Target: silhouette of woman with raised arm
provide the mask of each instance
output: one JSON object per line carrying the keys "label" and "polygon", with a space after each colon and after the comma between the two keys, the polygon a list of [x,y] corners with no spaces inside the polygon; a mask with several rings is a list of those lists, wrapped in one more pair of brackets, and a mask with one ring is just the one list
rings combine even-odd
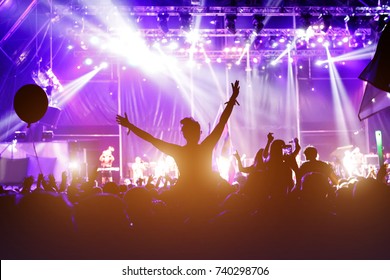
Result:
{"label": "silhouette of woman with raised arm", "polygon": [[265,165],[264,160],[268,158],[270,144],[271,144],[274,138],[272,133],[268,133],[267,138],[267,143],[265,148],[260,148],[256,154],[252,165],[244,167],[242,163],[241,158],[237,150],[234,154],[234,156],[237,161],[239,172],[248,174],[253,173],[257,171],[261,171],[265,169]]}
{"label": "silhouette of woman with raised arm", "polygon": [[200,143],[201,129],[200,124],[192,118],[188,117],[181,120],[182,129],[182,133],[187,143],[183,146],[166,142],[153,136],[147,132],[141,129],[129,121],[126,112],[124,116],[117,115],[116,120],[118,124],[128,128],[128,134],[132,132],[139,137],[155,146],[159,150],[175,159],[179,172],[179,176],[176,187],[188,190],[192,193],[194,193],[212,186],[217,182],[216,177],[212,170],[212,153],[224,130],[224,128],[232,112],[234,105],[239,103],[236,100],[240,91],[239,81],[236,80],[234,84],[232,82],[232,95],[220,117],[219,122],[210,134]]}

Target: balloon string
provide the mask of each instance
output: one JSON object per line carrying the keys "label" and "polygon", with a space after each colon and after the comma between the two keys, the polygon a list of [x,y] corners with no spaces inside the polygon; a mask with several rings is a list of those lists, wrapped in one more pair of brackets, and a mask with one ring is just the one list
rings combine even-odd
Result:
{"label": "balloon string", "polygon": [[41,166],[39,160],[36,149],[35,145],[35,141],[33,139],[32,141],[33,147],[36,159],[38,164],[39,171],[40,173],[38,174],[42,174]]}

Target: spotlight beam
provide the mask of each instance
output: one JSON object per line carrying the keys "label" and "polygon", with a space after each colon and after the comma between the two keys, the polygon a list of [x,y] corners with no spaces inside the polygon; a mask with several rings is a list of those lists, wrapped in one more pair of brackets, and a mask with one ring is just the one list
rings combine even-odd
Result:
{"label": "spotlight beam", "polygon": [[57,103],[59,107],[63,107],[66,103],[70,101],[72,97],[76,94],[103,68],[101,67],[97,67],[97,68],[91,71],[80,77],[68,84],[64,86],[64,90],[59,97],[58,96]]}

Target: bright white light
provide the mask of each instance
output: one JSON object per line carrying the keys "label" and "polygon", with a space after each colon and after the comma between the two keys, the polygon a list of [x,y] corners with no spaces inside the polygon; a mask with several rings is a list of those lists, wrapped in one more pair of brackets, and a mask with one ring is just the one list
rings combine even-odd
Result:
{"label": "bright white light", "polygon": [[215,60],[219,63],[223,62],[221,61],[223,60],[219,57]]}
{"label": "bright white light", "polygon": [[96,36],[92,36],[89,41],[91,41],[89,42],[93,45],[98,45],[100,41],[100,38]]}
{"label": "bright white light", "polygon": [[241,61],[239,60],[235,62],[236,65],[240,65],[241,63]]}
{"label": "bright white light", "polygon": [[323,44],[324,47],[327,48],[331,45],[330,44],[328,41],[325,41]]}
{"label": "bright white light", "polygon": [[75,47],[72,45],[68,45],[67,48],[69,50],[71,50]]}
{"label": "bright white light", "polygon": [[93,61],[91,58],[86,58],[84,61],[85,65],[92,65]]}
{"label": "bright white light", "polygon": [[371,102],[374,103],[376,102],[375,98],[372,98]]}
{"label": "bright white light", "polygon": [[200,35],[197,30],[192,30],[192,31],[188,33],[186,37],[187,41],[192,42],[190,43],[195,43],[199,41],[200,37]]}
{"label": "bright white light", "polygon": [[253,61],[254,63],[258,63],[258,59],[255,57],[254,59],[253,57]]}
{"label": "bright white light", "polygon": [[205,60],[206,63],[210,63],[211,61],[211,59],[207,57]]}
{"label": "bright white light", "polygon": [[225,49],[224,47],[224,52],[230,52],[230,48],[226,47]]}
{"label": "bright white light", "polygon": [[271,64],[273,66],[274,66],[278,63],[276,62],[278,61],[275,60],[271,61],[270,65]]}
{"label": "bright white light", "polygon": [[306,31],[306,38],[308,39],[315,35],[315,33],[312,26],[310,26]]}
{"label": "bright white light", "polygon": [[305,36],[306,35],[306,31],[303,29],[298,29],[297,31],[296,29],[296,34],[298,38],[301,38]]}
{"label": "bright white light", "polygon": [[303,69],[303,66],[301,65],[299,65],[299,69]]}
{"label": "bright white light", "polygon": [[193,68],[196,64],[194,60],[190,60],[187,62],[187,66],[191,68]]}
{"label": "bright white light", "polygon": [[169,48],[172,50],[174,50],[178,49],[179,45],[177,42],[174,41],[169,44]]}
{"label": "bright white light", "polygon": [[108,63],[107,62],[103,62],[100,64],[100,68],[105,69],[108,67]]}
{"label": "bright white light", "polygon": [[69,162],[69,169],[73,170],[77,170],[80,166],[80,164],[76,161],[71,161],[73,162]]}
{"label": "bright white light", "polygon": [[217,163],[218,169],[220,176],[226,180],[230,179],[229,178],[229,174],[230,162],[229,158],[228,158],[221,156],[217,158]]}
{"label": "bright white light", "polygon": [[390,98],[390,93],[387,93],[387,98]]}

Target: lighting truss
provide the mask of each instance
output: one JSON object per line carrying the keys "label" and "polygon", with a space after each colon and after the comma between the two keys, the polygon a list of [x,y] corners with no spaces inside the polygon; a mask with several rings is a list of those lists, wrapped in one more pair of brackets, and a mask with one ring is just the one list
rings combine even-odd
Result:
{"label": "lighting truss", "polygon": [[[208,58],[214,61],[219,58],[226,62],[230,60],[236,60],[242,58],[243,62],[246,60],[246,56],[242,56],[242,52],[227,52],[224,50],[214,50],[212,51],[207,51],[206,53]],[[306,50],[291,50],[291,57],[299,58],[316,57],[325,57],[327,54],[325,49],[310,49]],[[274,50],[265,49],[261,50],[250,50],[249,55],[251,58],[256,57],[274,58],[279,56],[286,52],[283,50]],[[171,51],[170,55],[171,54],[179,60],[189,60],[190,58],[194,60],[201,60],[206,58],[205,54],[201,52],[193,53],[190,56],[190,52],[175,51]],[[339,56],[346,53],[348,51],[341,49],[336,49],[332,50],[328,50],[333,57]],[[115,59],[117,57],[114,55],[100,54],[95,53],[94,56],[101,56],[107,58]],[[85,52],[81,51],[77,51],[73,53],[76,57],[85,56]]]}
{"label": "lighting truss", "polygon": [[390,13],[390,6],[385,5],[378,7],[345,7],[311,6],[289,7],[215,7],[193,6],[115,6],[90,5],[86,6],[74,6],[70,7],[62,6],[55,6],[55,9],[58,14],[66,15],[70,15],[77,11],[81,10],[89,15],[104,15],[111,10],[123,15],[135,16],[156,16],[161,12],[167,12],[173,15],[179,15],[182,13],[188,13],[199,16],[224,16],[227,14],[237,14],[237,16],[252,16],[255,14],[261,14],[265,16],[298,16],[304,13],[309,13],[314,16],[319,16],[326,11],[334,16],[345,16],[352,13],[358,16],[372,16],[385,13]]}
{"label": "lighting truss", "polygon": [[[221,42],[218,38],[225,38],[225,43],[222,43],[223,46],[229,46],[228,41],[234,38],[238,38],[243,39],[242,42],[249,41],[254,36],[267,38],[274,37],[302,38],[301,29],[296,24],[300,19],[302,14],[309,14],[317,19],[322,15],[327,14],[336,17],[345,17],[349,15],[367,17],[367,18],[390,13],[390,6],[370,7],[339,7],[317,6],[283,7],[215,7],[193,6],[114,6],[90,5],[88,6],[55,6],[55,12],[61,17],[70,17],[76,14],[81,17],[105,16],[110,13],[126,18],[152,17],[157,18],[159,14],[163,13],[178,17],[184,14],[194,17],[199,16],[220,17],[221,21],[225,16],[234,14],[238,17],[248,17],[249,21],[255,15],[261,15],[265,17],[294,17],[293,24],[287,28],[262,28],[257,34],[253,35],[253,25],[243,28],[238,26],[234,34],[228,31],[225,26],[216,26],[216,28],[199,28],[196,32],[200,39],[208,39],[215,38],[216,41]],[[163,38],[167,41],[185,37],[189,34],[179,25],[169,27],[169,32],[164,32],[159,28],[155,27],[147,28],[144,26],[137,26],[137,34],[149,42]],[[323,37],[326,41],[338,40],[343,37],[351,37],[350,32],[345,27],[333,26],[326,32],[313,34]],[[326,55],[325,50],[321,49],[293,49],[290,55],[294,57],[315,56]],[[250,50],[250,56],[255,55],[269,56],[280,55],[284,50],[268,48],[269,49]],[[374,32],[370,26],[365,25],[358,28],[355,34],[368,41],[372,36]],[[207,50],[207,55],[211,58],[224,56],[224,50]],[[335,48],[330,50],[333,56],[342,54],[348,52],[348,50]],[[177,58],[188,57],[187,52],[179,52],[171,51]],[[76,37],[80,37],[80,30],[74,29],[68,34],[72,34]],[[93,33],[95,30],[88,30],[89,26],[85,26],[82,31],[84,34]],[[117,31],[113,29],[108,36],[120,36],[120,30]],[[76,51],[75,55],[83,55],[81,51]],[[228,54],[234,57],[242,54]],[[225,53],[226,60],[230,59]],[[101,55],[96,52],[95,55]]]}

